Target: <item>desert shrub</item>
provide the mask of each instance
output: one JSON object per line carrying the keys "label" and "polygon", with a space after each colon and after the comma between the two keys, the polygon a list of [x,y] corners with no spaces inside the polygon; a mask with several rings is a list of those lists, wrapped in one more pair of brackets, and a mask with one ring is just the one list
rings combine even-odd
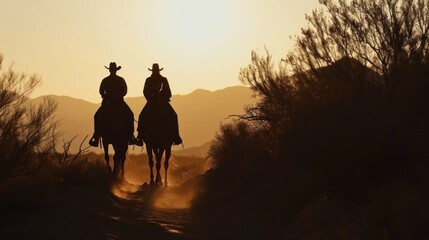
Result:
{"label": "desert shrub", "polygon": [[209,150],[209,157],[212,159],[214,168],[226,171],[237,168],[251,168],[253,164],[253,160],[259,157],[254,155],[260,149],[262,153],[261,145],[258,144],[260,139],[252,129],[250,125],[243,121],[235,123],[230,123],[222,125],[219,132],[215,137]]}
{"label": "desert shrub", "polygon": [[263,168],[268,171],[269,171],[271,167],[268,162],[264,162],[268,154],[264,145],[264,137],[253,129],[252,125],[243,121],[235,122],[222,125],[219,132],[213,141],[208,154],[214,168],[218,171],[220,175],[224,176],[226,181],[233,182],[247,182],[253,178]]}
{"label": "desert shrub", "polygon": [[13,185],[20,186],[44,186],[60,184],[86,184],[106,175],[106,167],[98,161],[90,161],[80,155],[87,149],[82,149],[82,143],[78,153],[72,154],[69,150],[74,139],[63,142],[63,151],[59,153],[56,149],[57,136],[55,130],[58,123],[53,117],[58,105],[51,98],[46,97],[38,104],[32,103],[30,96],[34,89],[40,84],[41,78],[36,75],[29,76],[15,72],[11,67],[7,69],[2,68],[3,58],[0,54],[0,191]]}
{"label": "desert shrub", "polygon": [[58,147],[55,137],[53,137],[49,149],[49,151],[45,152],[43,156],[39,156],[39,158],[42,163],[42,167],[46,173],[45,174],[53,177],[61,185],[89,185],[97,183],[108,179],[108,168],[104,160],[101,160],[100,156],[95,157],[91,154],[87,154],[89,146],[87,147],[83,147],[84,142],[86,142],[87,137],[83,138],[76,152],[71,151],[73,143],[74,145],[77,136],[69,140],[63,140],[62,149]]}
{"label": "desert shrub", "polygon": [[321,1],[327,11],[317,10],[307,17],[309,24],[296,39],[297,45],[280,64],[277,71],[268,52],[265,57],[253,52],[251,65],[241,70],[240,79],[251,87],[260,97],[260,101],[253,107],[248,108],[242,119],[257,123],[258,130],[269,137],[268,147],[279,164],[277,176],[283,174],[288,181],[304,183],[309,196],[320,193],[340,194],[347,199],[364,198],[372,187],[397,181],[420,185],[427,180],[421,169],[427,169],[428,165],[426,161],[428,154],[425,145],[429,143],[427,122],[429,115],[427,93],[429,89],[427,84],[429,45],[427,39],[429,28],[427,18],[429,9],[427,1],[411,1],[381,0],[374,4],[363,1]]}
{"label": "desert shrub", "polygon": [[60,180],[62,184],[67,185],[89,185],[100,182],[107,179],[108,174],[105,162],[98,159],[78,158],[71,162],[64,165],[57,165],[52,169],[56,169],[55,174]]}
{"label": "desert shrub", "polygon": [[[381,196],[403,199],[403,203],[379,213],[378,219],[392,218],[383,231],[394,239],[396,228],[402,224],[410,228],[399,233],[405,236],[421,225],[424,217],[420,217],[412,224],[404,223],[411,217],[395,213],[405,205],[417,204],[423,210],[421,203],[427,199],[428,168],[429,120],[428,100],[429,52],[428,36],[429,28],[428,1],[412,1],[380,0],[373,3],[361,0],[353,1],[321,1],[326,10],[317,10],[307,17],[309,24],[296,39],[297,45],[275,69],[269,52],[264,56],[252,51],[251,64],[240,71],[240,80],[252,88],[260,101],[254,106],[248,107],[241,120],[249,122],[223,127],[213,144],[211,157],[216,160],[216,168],[206,176],[222,183],[237,173],[246,176],[258,172],[242,163],[251,162],[257,166],[270,165],[275,167],[266,171],[259,171],[256,179],[264,181],[267,188],[253,188],[254,194],[244,193],[248,196],[263,195],[269,204],[264,208],[266,215],[264,219],[278,225],[277,220],[289,223],[297,215],[314,217],[319,220],[303,227],[320,226],[313,234],[300,238],[319,239],[320,229],[340,229],[345,239],[360,236],[353,230],[353,220],[360,219],[361,230],[369,235],[382,236],[381,232],[362,223],[371,218],[369,206],[381,205]],[[213,189],[208,188],[208,195],[213,196],[220,191],[230,193],[223,198],[234,198],[238,184],[213,185]],[[320,196],[336,200],[332,205],[321,202],[311,205]],[[324,239],[335,238],[340,233],[332,231],[332,235],[325,235]],[[390,186],[401,186],[385,193],[381,190]],[[343,214],[352,222],[341,225]],[[236,178],[244,187],[248,178]],[[354,211],[361,208],[368,214],[360,215]],[[414,189],[408,196],[407,188]],[[254,147],[255,141],[262,146]],[[252,136],[264,136],[259,139]],[[323,221],[331,217],[332,221]],[[393,205],[395,200],[388,200]]]}
{"label": "desert shrub", "polygon": [[5,70],[2,67],[3,56],[0,56],[0,155],[0,181],[18,175],[25,175],[37,169],[38,164],[36,155],[47,150],[48,143],[50,140],[51,132],[55,127],[56,123],[53,118],[53,114],[57,106],[55,102],[49,98],[45,98],[40,105],[36,105],[32,104],[29,97],[32,91],[37,87],[40,82],[40,78],[36,75],[29,76],[17,73],[11,67]]}
{"label": "desert shrub", "polygon": [[[200,180],[199,190],[204,193],[195,200],[194,205],[198,206],[207,204],[213,206],[221,205],[228,202],[234,201],[238,201],[247,194],[249,190],[258,188],[265,183],[267,178],[273,178],[270,174],[276,166],[265,160],[268,160],[268,153],[263,143],[265,141],[264,137],[254,130],[254,126],[244,121],[239,121],[222,125],[211,145],[208,154],[209,159],[211,162],[212,169],[208,170]],[[251,199],[254,203],[258,202],[262,199]]]}

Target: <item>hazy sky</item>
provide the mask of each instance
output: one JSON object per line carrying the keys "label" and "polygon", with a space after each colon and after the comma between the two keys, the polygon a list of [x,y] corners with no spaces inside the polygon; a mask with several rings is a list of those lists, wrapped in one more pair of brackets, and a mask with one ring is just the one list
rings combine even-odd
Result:
{"label": "hazy sky", "polygon": [[198,88],[213,90],[241,84],[238,79],[239,69],[250,63],[250,51],[259,49],[262,53],[265,45],[277,60],[286,55],[293,45],[289,37],[298,34],[301,27],[306,26],[305,14],[319,6],[318,0],[126,0],[122,1],[114,0],[0,0],[0,51],[4,56],[5,68],[13,62],[15,70],[40,74],[44,82],[33,95],[36,96],[48,94],[72,96],[94,102],[101,102],[98,90],[100,82],[108,73],[104,66],[115,60],[123,68],[117,73],[126,79],[128,86],[128,96],[142,96],[143,81],[151,74],[148,70],[154,61],[164,68],[163,75],[169,79],[173,94],[187,94]]}

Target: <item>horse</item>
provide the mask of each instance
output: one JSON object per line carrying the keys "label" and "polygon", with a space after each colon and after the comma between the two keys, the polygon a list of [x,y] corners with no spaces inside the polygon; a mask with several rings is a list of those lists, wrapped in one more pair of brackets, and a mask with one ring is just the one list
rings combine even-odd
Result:
{"label": "horse", "polygon": [[[126,117],[122,113],[121,108],[119,104],[113,104],[111,103],[106,105],[105,112],[104,111],[105,116],[101,133],[101,137],[102,145],[104,149],[104,155],[108,168],[113,175],[121,179],[125,178],[124,177],[124,164],[126,159],[126,155],[128,148],[128,140],[127,121]],[[109,145],[113,145],[114,153],[113,157],[114,161],[114,167],[112,172],[109,163]]]}
{"label": "horse", "polygon": [[[140,137],[146,145],[146,150],[149,158],[150,176],[150,186],[162,186],[167,187],[168,185],[167,172],[168,174],[169,161],[171,154],[171,148],[173,144],[172,125],[167,113],[166,113],[165,109],[161,108],[161,104],[157,103],[158,104],[152,104],[147,110],[147,114],[143,114],[147,105],[143,108],[139,117],[138,132]],[[163,184],[160,171],[163,154],[165,153],[164,160],[165,179]],[[153,158],[153,154],[155,155],[156,163],[156,177],[154,181],[153,169],[154,163]]]}

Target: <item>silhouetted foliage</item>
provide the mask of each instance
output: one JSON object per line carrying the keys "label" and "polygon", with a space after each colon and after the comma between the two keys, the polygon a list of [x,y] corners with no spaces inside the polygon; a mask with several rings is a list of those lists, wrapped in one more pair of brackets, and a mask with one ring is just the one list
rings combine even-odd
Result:
{"label": "silhouetted foliage", "polygon": [[[217,134],[213,142],[209,151],[209,156],[214,160],[213,166],[218,169],[225,169],[225,171],[233,169],[240,169],[246,166],[245,162],[252,158],[259,158],[253,154],[261,151],[260,146],[257,141],[257,137],[246,122],[238,122],[234,124],[226,124],[221,127],[221,132]],[[234,175],[234,172],[230,173]]]}
{"label": "silhouetted foliage", "polygon": [[[245,122],[239,120],[239,122],[222,125],[211,146],[208,155],[212,161],[212,165],[217,171],[213,172],[215,179],[215,181],[209,183],[216,186],[233,185],[238,187],[245,188],[248,181],[253,181],[252,179],[259,173],[261,166],[254,163],[263,160],[267,154],[264,150],[263,137],[257,134],[260,134],[252,130],[251,126]],[[271,168],[270,166],[264,166],[267,170]],[[218,173],[220,178],[216,178]],[[241,178],[237,181],[236,181],[237,177]]]}
{"label": "silhouetted foliage", "polygon": [[[261,100],[254,106],[248,107],[241,119],[249,122],[244,129],[242,123],[222,128],[211,149],[211,155],[218,167],[206,175],[211,182],[225,182],[231,176],[235,176],[232,185],[220,185],[213,193],[226,192],[239,192],[242,185],[263,181],[271,190],[255,188],[253,193],[244,193],[249,201],[269,201],[269,205],[263,207],[264,219],[270,222],[287,222],[298,228],[280,234],[296,234],[297,238],[330,239],[342,230],[346,239],[357,237],[382,236],[405,239],[420,236],[424,233],[418,228],[429,213],[422,203],[429,199],[426,191],[429,180],[427,174],[429,154],[429,111],[428,86],[429,66],[429,7],[428,1],[388,0],[366,1],[362,0],[340,1],[321,1],[325,10],[317,10],[307,17],[309,24],[296,39],[296,48],[275,68],[268,50],[264,56],[252,51],[252,63],[240,71],[240,80],[252,88]],[[373,219],[372,211],[376,211],[376,218],[381,221],[378,229],[370,227],[360,219]],[[256,209],[245,209],[248,217],[261,213]],[[250,171],[239,163],[245,161],[256,167]],[[313,220],[320,221],[307,232],[305,228]],[[256,139],[262,145],[255,148],[254,138],[247,136],[265,136]],[[336,218],[327,225],[318,225],[331,217]],[[249,197],[259,194],[266,196],[264,200]],[[384,200],[389,209],[379,208]],[[408,209],[410,214],[403,214],[400,209]],[[394,199],[400,199],[401,204],[395,206]],[[418,218],[411,220],[413,214],[420,214]],[[214,194],[208,194],[205,199],[213,198]],[[317,235],[321,229],[327,230],[321,235]],[[266,165],[276,166],[267,170]],[[231,194],[223,198],[233,198]]]}
{"label": "silhouetted foliage", "polygon": [[24,74],[18,74],[11,67],[7,70],[2,69],[2,56],[0,56],[0,154],[0,180],[18,174],[24,175],[36,165],[30,164],[31,160],[36,158],[35,155],[47,151],[50,145],[51,135],[56,123],[53,119],[53,114],[56,109],[56,103],[49,98],[45,98],[41,104],[37,105],[32,104],[29,98],[30,94],[40,82],[40,77],[33,75],[28,77]]}
{"label": "silhouetted foliage", "polygon": [[341,0],[323,0],[324,9],[315,10],[307,18],[309,24],[307,28],[302,29],[302,35],[296,38],[297,44],[293,54],[289,55],[287,59],[288,64],[296,73],[308,69],[317,69],[332,64],[345,57],[351,57],[377,72],[383,79],[383,83],[388,87],[395,87],[396,81],[396,71],[402,64],[427,62],[429,47],[428,41],[429,27],[428,0],[378,0],[374,1],[356,0],[351,1]]}
{"label": "silhouetted foliage", "polygon": [[[70,147],[75,138],[67,141],[63,140],[62,151],[58,151],[56,146],[58,139],[55,130],[58,123],[53,116],[58,105],[51,98],[45,97],[39,104],[34,104],[30,98],[32,91],[40,84],[41,78],[36,75],[29,76],[15,72],[11,67],[5,70],[2,67],[2,57],[0,54],[0,192],[16,184],[28,184],[32,186],[60,184],[68,185],[89,183],[106,176],[106,167],[104,163],[99,161],[91,161],[81,155],[86,152],[87,148],[83,148],[81,144],[77,153],[71,153]],[[21,191],[17,188],[16,192]]]}
{"label": "silhouetted foliage", "polygon": [[[271,146],[280,151],[282,155],[296,154],[317,159],[326,158],[331,164],[322,164],[331,169],[338,169],[339,173],[348,174],[347,170],[340,167],[346,162],[353,172],[359,171],[353,167],[362,166],[361,171],[378,178],[389,177],[390,179],[400,177],[405,170],[402,160],[412,158],[424,167],[423,158],[425,153],[423,145],[415,145],[428,140],[418,132],[425,133],[429,130],[424,122],[428,119],[428,102],[427,93],[429,89],[427,78],[429,69],[428,55],[429,45],[427,41],[429,26],[428,18],[429,12],[427,1],[396,1],[385,0],[372,3],[364,1],[330,1],[324,2],[329,14],[325,15],[324,11],[315,11],[308,18],[310,25],[309,29],[303,29],[303,35],[297,38],[297,46],[281,64],[279,72],[274,70],[269,54],[264,58],[252,52],[252,63],[248,68],[242,69],[240,77],[243,82],[249,84],[261,97],[261,101],[253,108],[249,108],[244,118],[257,122],[261,130],[272,137]],[[404,175],[410,176],[420,169],[414,167]],[[356,158],[355,163],[342,160]],[[359,175],[354,177],[368,179],[368,176]],[[311,162],[310,167],[315,165],[321,161]]]}

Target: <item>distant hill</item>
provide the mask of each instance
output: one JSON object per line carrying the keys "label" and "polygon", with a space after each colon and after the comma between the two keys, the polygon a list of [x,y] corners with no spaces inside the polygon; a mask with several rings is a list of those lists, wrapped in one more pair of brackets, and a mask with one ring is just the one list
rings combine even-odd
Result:
{"label": "distant hill", "polygon": [[[189,149],[193,148],[193,151],[188,151],[191,155],[202,156],[201,151],[196,149],[201,146],[204,149],[208,149],[207,143],[211,141],[216,133],[221,123],[229,121],[228,116],[234,114],[242,114],[244,106],[255,103],[256,99],[252,97],[253,93],[248,87],[241,86],[237,86],[215,91],[210,91],[199,89],[187,95],[174,95],[171,99],[171,103],[179,117],[179,123],[180,133],[184,141],[185,148]],[[93,132],[93,116],[100,104],[91,103],[86,101],[65,96],[51,96],[58,102],[58,110],[55,116],[61,121],[57,131],[62,132],[60,141],[70,139],[75,136],[78,136],[72,150],[75,151],[80,143],[87,134],[90,138]],[[136,120],[146,102],[145,98],[143,96],[126,98],[125,100],[133,111]],[[40,101],[41,97],[32,100],[36,102]],[[179,150],[182,148],[177,146],[173,150]],[[88,146],[86,142],[83,146]]]}

